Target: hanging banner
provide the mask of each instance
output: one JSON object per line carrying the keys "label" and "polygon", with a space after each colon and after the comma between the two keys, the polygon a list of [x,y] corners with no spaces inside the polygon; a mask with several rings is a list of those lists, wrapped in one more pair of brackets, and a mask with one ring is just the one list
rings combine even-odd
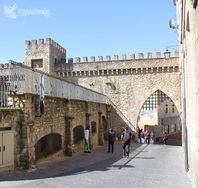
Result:
{"label": "hanging banner", "polygon": [[43,114],[44,112],[44,75],[42,74],[40,74],[40,113]]}

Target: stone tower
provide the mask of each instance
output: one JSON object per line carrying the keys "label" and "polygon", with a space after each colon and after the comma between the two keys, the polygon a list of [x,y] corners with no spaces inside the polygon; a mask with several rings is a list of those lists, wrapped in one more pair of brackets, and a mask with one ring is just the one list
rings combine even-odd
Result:
{"label": "stone tower", "polygon": [[63,64],[66,60],[66,50],[57,43],[50,38],[46,38],[46,39],[33,40],[29,41],[30,40],[25,41],[26,46],[25,59],[25,65],[26,65],[33,68],[46,72],[50,74],[54,74],[54,68],[58,66],[59,64]]}

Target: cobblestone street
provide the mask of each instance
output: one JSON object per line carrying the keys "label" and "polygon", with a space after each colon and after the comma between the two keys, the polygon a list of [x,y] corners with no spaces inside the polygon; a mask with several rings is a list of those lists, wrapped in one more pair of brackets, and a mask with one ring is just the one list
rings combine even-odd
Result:
{"label": "cobblestone street", "polygon": [[129,158],[122,158],[122,152],[120,143],[116,143],[115,152],[113,153],[108,153],[106,147],[99,147],[90,154],[83,153],[77,154],[71,158],[62,158],[56,161],[49,163],[43,163],[37,166],[36,170],[22,171],[17,171],[13,173],[0,173],[0,187],[29,188],[37,187],[40,188],[64,188],[69,187],[73,188],[92,187],[97,187],[101,188],[108,187],[142,188],[192,188],[188,177],[184,169],[183,154],[182,147],[176,146],[154,145],[147,145],[131,144],[131,153]]}

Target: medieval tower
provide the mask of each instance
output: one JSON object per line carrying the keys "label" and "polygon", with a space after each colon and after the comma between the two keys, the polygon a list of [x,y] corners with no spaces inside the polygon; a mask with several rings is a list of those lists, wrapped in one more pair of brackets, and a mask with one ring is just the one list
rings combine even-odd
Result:
{"label": "medieval tower", "polygon": [[137,56],[132,53],[129,58],[124,53],[120,59],[116,53],[112,59],[108,54],[104,59],[102,55],[97,57],[91,56],[90,58],[86,57],[80,58],[78,57],[74,58],[69,58],[68,62],[66,62],[66,50],[50,38],[38,40],[26,41],[26,49],[25,64],[32,67],[63,78],[72,82],[103,94],[109,98],[109,102],[113,108],[113,117],[117,117],[114,113],[119,114],[119,118],[112,118],[111,125],[112,126],[119,130],[123,126],[125,126],[124,121],[132,130],[136,130],[140,112],[146,100],[154,93],[159,90],[160,90],[170,98],[175,105],[176,109],[180,112],[180,83],[179,74],[178,53],[176,52],[173,57],[168,50],[162,56],[160,52],[157,52],[155,57],[149,52],[145,58],[143,53],[139,53]]}

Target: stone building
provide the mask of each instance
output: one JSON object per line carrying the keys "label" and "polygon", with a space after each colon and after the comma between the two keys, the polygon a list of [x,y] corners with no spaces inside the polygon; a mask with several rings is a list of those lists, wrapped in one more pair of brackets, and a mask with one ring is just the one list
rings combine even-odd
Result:
{"label": "stone building", "polygon": [[163,142],[162,137],[163,133],[166,132],[169,134],[169,144],[180,145],[181,145],[181,120],[180,115],[173,101],[165,94],[162,91],[158,90],[154,93],[146,100],[141,109],[138,121],[138,125],[140,129],[147,130],[150,132],[153,131],[155,140],[157,142]]}
{"label": "stone building", "polygon": [[[83,150],[83,131],[86,126],[90,124],[92,135],[92,141],[93,147],[103,144],[106,132],[110,126],[120,135],[123,126],[129,126],[134,134],[134,139],[136,131],[139,115],[143,105],[148,98],[154,93],[160,91],[174,102],[176,110],[180,111],[180,84],[179,73],[178,52],[171,56],[170,52],[166,51],[163,57],[159,51],[154,58],[151,53],[148,53],[146,59],[143,53],[138,53],[137,59],[133,53],[128,59],[125,53],[120,60],[119,55],[114,55],[114,59],[107,55],[105,60],[101,55],[97,59],[93,56],[89,59],[85,56],[82,62],[80,58],[70,58],[66,63],[66,50],[50,38],[37,40],[26,41],[25,62],[22,64],[14,62],[0,66],[1,83],[0,94],[1,110],[0,108],[1,122],[0,133],[4,138],[3,133],[12,134],[13,141],[7,144],[12,147],[9,151],[14,153],[9,163],[15,166],[23,166],[27,167],[37,161],[44,156],[52,153],[59,152],[66,156]],[[0,158],[1,162],[0,167],[9,166]],[[1,157],[6,153],[3,150]]]}
{"label": "stone building", "polygon": [[180,131],[181,133],[181,120],[179,114],[179,113],[173,102],[169,99],[168,99],[161,103],[158,112],[158,120],[160,127],[161,125],[162,131],[163,132],[165,132],[165,130],[168,134],[173,133]]}
{"label": "stone building", "polygon": [[194,188],[199,188],[199,122],[199,73],[199,36],[199,9],[198,0],[174,0],[174,5],[176,5],[178,25],[174,28],[178,28],[178,37],[180,49],[180,53],[179,58],[181,70],[181,80],[182,110],[183,139],[183,143],[185,154],[185,167],[191,176]]}
{"label": "stone building", "polygon": [[[104,131],[107,131],[109,124],[110,111],[106,96],[66,81],[59,78],[21,64],[13,63],[0,65],[0,81],[1,89],[4,88],[1,93],[0,122],[0,170],[5,170],[12,169],[16,167],[24,168],[28,168],[39,160],[52,154],[71,156],[74,153],[83,151],[84,145],[84,130],[89,124],[91,133],[91,143],[94,148],[99,145],[103,145],[104,141]],[[43,94],[41,99],[42,91]]]}
{"label": "stone building", "polygon": [[51,74],[54,73],[55,68],[58,64],[67,62],[66,61],[66,50],[57,43],[51,39],[49,38],[45,39],[47,40],[42,39],[29,41],[28,40],[25,42],[26,46],[25,53],[25,65],[29,66],[33,68],[36,68],[43,71]]}
{"label": "stone building", "polygon": [[[170,97],[179,111],[180,111],[180,85],[178,59],[178,53],[176,53],[171,57],[170,52],[166,51],[163,56],[158,51],[155,58],[150,51],[145,58],[143,53],[139,53],[137,57],[132,53],[129,59],[126,54],[123,54],[121,60],[117,54],[115,54],[113,59],[108,55],[104,59],[102,55],[95,58],[94,56],[81,58],[77,57],[73,60],[73,58],[69,58],[68,64],[63,60],[67,55],[62,53],[66,51],[51,39],[38,40],[26,41],[26,51],[25,64],[31,67],[35,67],[46,72],[52,74],[59,76],[72,82],[103,94],[107,96],[112,107],[112,115],[111,124],[119,133],[122,127],[128,125],[131,129],[135,131],[137,126],[137,120],[142,106],[149,96],[155,92],[160,90]],[[34,62],[43,62],[43,66],[38,66],[36,67]],[[52,50],[56,48],[60,52],[57,56]]]}

